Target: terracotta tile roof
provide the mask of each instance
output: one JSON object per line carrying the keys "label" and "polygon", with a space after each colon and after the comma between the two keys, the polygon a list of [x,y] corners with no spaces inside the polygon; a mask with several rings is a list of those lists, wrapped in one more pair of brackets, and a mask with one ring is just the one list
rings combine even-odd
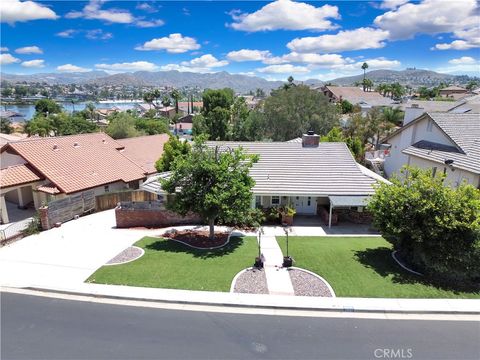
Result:
{"label": "terracotta tile roof", "polygon": [[59,194],[60,192],[57,187],[53,184],[52,183],[48,183],[37,187],[36,190],[50,194]]}
{"label": "terracotta tile roof", "polygon": [[46,178],[50,180],[59,190],[68,194],[118,181],[129,182],[145,178],[145,172],[141,167],[125,156],[119,151],[124,146],[103,133],[95,133],[58,137],[44,138],[10,143],[2,147],[1,151],[9,150],[17,153],[22,157],[34,168]]}
{"label": "terracotta tile roof", "polygon": [[21,164],[8,167],[0,170],[0,187],[4,188],[19,185],[26,184],[32,182],[38,181],[44,178],[34,170],[27,164]]}
{"label": "terracotta tile roof", "polygon": [[118,140],[125,148],[120,152],[124,155],[143,168],[149,175],[157,172],[155,168],[155,162],[160,158],[163,153],[163,146],[169,139],[169,135],[165,134],[157,134],[159,135],[144,136]]}

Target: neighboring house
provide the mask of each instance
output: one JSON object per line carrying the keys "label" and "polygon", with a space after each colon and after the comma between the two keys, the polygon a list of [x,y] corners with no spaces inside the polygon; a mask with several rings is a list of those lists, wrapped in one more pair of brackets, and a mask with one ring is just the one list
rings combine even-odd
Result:
{"label": "neighboring house", "polygon": [[178,123],[188,123],[192,124],[193,122],[194,115],[192,114],[188,114],[179,118]]}
{"label": "neighboring house", "polygon": [[20,133],[14,132],[16,133],[8,134],[0,133],[0,147],[8,143],[8,142],[19,141],[26,139],[27,139],[27,134]]}
{"label": "neighboring house", "polygon": [[359,105],[363,111],[368,111],[371,107],[391,106],[395,105],[394,101],[388,97],[383,97],[380,93],[373,91],[365,91],[361,88],[357,87],[328,86],[329,85],[318,88],[324,95],[328,97],[330,102],[337,103],[341,102],[343,99],[354,105]]}
{"label": "neighboring house", "polygon": [[99,195],[128,188],[138,189],[140,184],[154,171],[153,163],[162,155],[164,142],[168,139],[168,135],[145,136],[140,138],[117,141],[102,133],[96,133],[58,137],[39,138],[8,143],[0,148],[1,173],[0,180],[0,191],[2,214],[2,222],[8,222],[5,200],[22,207],[33,206],[38,209],[41,205],[50,201],[76,195],[88,190],[93,190],[95,195]]}
{"label": "neighboring house", "polygon": [[119,151],[122,154],[140,166],[141,166],[147,176],[150,176],[157,173],[155,166],[155,162],[160,158],[163,153],[164,144],[169,140],[170,136],[167,134],[156,134],[158,135],[143,136],[117,140],[118,143],[124,147]]}
{"label": "neighboring house", "polygon": [[96,109],[94,112],[94,116],[97,121],[106,120],[108,116],[117,113],[121,111],[122,110],[115,106],[111,108],[101,109]]}
{"label": "neighboring house", "polygon": [[446,183],[455,187],[464,181],[480,188],[480,119],[478,114],[470,113],[424,113],[386,138],[382,142],[390,144],[390,156],[385,159],[384,168],[388,177],[399,172],[403,165],[415,166],[431,170],[435,173],[442,172],[447,175]]}
{"label": "neighboring house", "polygon": [[460,97],[465,96],[468,94],[468,90],[462,87],[456,86],[448,86],[448,87],[440,89],[439,91],[439,95],[443,97],[452,97],[456,99]]}
{"label": "neighboring house", "polygon": [[[172,119],[171,118],[175,117],[176,113],[176,108],[173,106],[168,106],[166,107],[161,107],[157,109],[158,116],[165,117]],[[184,112],[180,109],[179,110],[179,116],[183,116]]]}
{"label": "neighboring house", "polygon": [[[268,208],[289,204],[295,208],[298,214],[315,215],[326,208],[330,207],[330,211],[336,207],[363,209],[369,196],[374,193],[374,185],[380,181],[389,182],[356,163],[345,143],[319,143],[319,135],[305,134],[300,142],[207,142],[210,147],[218,146],[222,149],[231,149],[241,147],[249,154],[259,154],[259,161],[253,165],[250,174],[255,181],[255,185],[252,190],[254,196],[252,200],[252,206]],[[163,195],[161,188],[152,178],[141,187],[145,190],[155,192],[159,195]]]}
{"label": "neighboring house", "polygon": [[19,122],[23,122],[25,121],[25,117],[21,114],[17,112],[8,110],[6,111],[0,111],[0,118],[3,118],[8,120],[12,123]]}
{"label": "neighboring house", "polygon": [[183,101],[185,102],[179,101],[178,105],[180,110],[184,113],[186,114],[199,113],[203,106],[203,101],[193,102],[193,110],[191,107],[191,103],[189,102]]}

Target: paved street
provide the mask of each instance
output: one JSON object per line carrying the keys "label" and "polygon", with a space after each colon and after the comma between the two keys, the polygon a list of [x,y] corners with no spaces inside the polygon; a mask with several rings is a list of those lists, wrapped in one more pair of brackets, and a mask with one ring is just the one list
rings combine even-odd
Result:
{"label": "paved street", "polygon": [[445,359],[478,359],[480,355],[480,324],[476,322],[410,320],[384,320],[246,315],[157,309],[92,303],[6,293],[1,293],[1,359],[215,359],[375,359],[380,358]]}

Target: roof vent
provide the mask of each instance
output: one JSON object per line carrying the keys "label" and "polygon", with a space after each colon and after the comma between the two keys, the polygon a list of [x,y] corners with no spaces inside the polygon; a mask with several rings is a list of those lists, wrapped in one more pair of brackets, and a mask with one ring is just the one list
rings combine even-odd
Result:
{"label": "roof vent", "polygon": [[106,143],[106,139],[104,137],[102,140],[103,145],[104,144]]}
{"label": "roof vent", "polygon": [[53,150],[58,150],[59,148],[57,144],[54,144],[53,146]]}
{"label": "roof vent", "polygon": [[79,146],[78,142],[74,142],[73,146],[74,148],[78,148],[80,145]]}

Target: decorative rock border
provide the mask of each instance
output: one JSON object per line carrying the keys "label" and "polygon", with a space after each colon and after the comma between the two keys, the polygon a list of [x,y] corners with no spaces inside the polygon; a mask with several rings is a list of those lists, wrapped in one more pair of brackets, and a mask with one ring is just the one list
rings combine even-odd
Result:
{"label": "decorative rock border", "polygon": [[[113,258],[106,263],[105,266],[110,266],[123,264],[131,262],[136,260],[143,256],[145,253],[144,249],[141,248],[136,246],[130,246],[118,254]],[[132,250],[134,249],[140,251],[139,255],[136,256],[132,258],[129,254],[125,255],[123,254],[127,252]],[[129,260],[123,261],[115,261],[115,259],[119,258],[123,258],[121,257],[125,257]]]}
{"label": "decorative rock border", "polygon": [[292,266],[292,267],[288,268],[291,269],[301,271],[302,271],[315,277],[319,280],[323,282],[326,286],[330,292],[331,296],[331,297],[335,298],[336,296],[336,295],[332,287],[324,278],[317,274],[311,271],[301,268]]}
{"label": "decorative rock border", "polygon": [[[265,269],[258,269],[254,267],[250,267],[240,271],[240,272],[236,274],[232,281],[230,289],[230,293],[245,294],[263,294],[268,295],[268,286],[266,277],[265,273]],[[262,272],[264,277],[265,277],[265,292],[250,292],[252,293],[246,292],[235,292],[235,288],[237,284],[238,278],[239,280],[242,275],[250,271],[255,271]]]}
{"label": "decorative rock border", "polygon": [[420,276],[424,276],[425,275],[421,273],[413,270],[409,268],[400,261],[396,256],[397,250],[396,250],[391,253],[392,258],[394,259],[397,264],[405,270],[416,275]]}
{"label": "decorative rock border", "polygon": [[192,248],[200,250],[212,250],[221,248],[227,245],[229,242],[232,235],[232,231],[231,231],[228,236],[226,242],[223,244],[218,246],[205,248],[206,247],[197,247],[189,244],[180,240],[178,240],[171,238],[162,238],[166,239],[180,243],[189,247]]}

